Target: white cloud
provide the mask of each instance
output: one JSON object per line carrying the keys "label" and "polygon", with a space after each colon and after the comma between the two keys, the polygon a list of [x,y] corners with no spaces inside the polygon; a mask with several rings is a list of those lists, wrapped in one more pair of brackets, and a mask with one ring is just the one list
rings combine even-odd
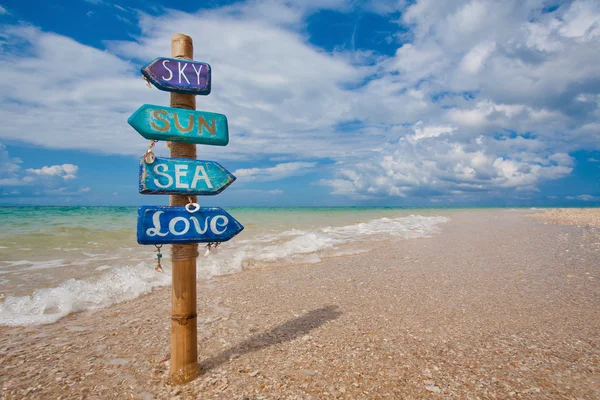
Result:
{"label": "white cloud", "polygon": [[10,13],[1,5],[0,6],[0,15],[6,15]]}
{"label": "white cloud", "polygon": [[278,164],[272,167],[262,168],[248,168],[236,170],[233,174],[239,179],[245,181],[273,181],[278,180],[292,176],[302,175],[308,173],[316,166],[316,162],[290,162],[288,163],[284,163]]}
{"label": "white cloud", "polygon": [[56,199],[60,197],[64,198],[69,197],[81,198],[91,190],[89,187],[77,188],[75,180],[79,167],[72,164],[68,164],[45,166],[38,169],[30,168],[23,170],[21,167],[22,161],[14,157],[10,157],[5,145],[0,144],[0,193],[3,197],[2,201],[27,200],[39,202],[40,196],[51,196]]}
{"label": "white cloud", "polygon": [[600,6],[597,1],[591,0],[584,1],[575,1],[564,15],[563,19],[564,23],[560,27],[559,32],[563,35],[570,38],[582,38],[586,40],[594,39],[600,32]]}
{"label": "white cloud", "polygon": [[27,169],[26,172],[37,175],[42,176],[47,176],[60,177],[66,180],[76,179],[76,174],[79,168],[78,166],[71,164],[64,164],[60,165],[45,166],[39,169]]}
{"label": "white cloud", "polygon": [[29,184],[29,182],[22,177],[20,173],[21,171],[21,165],[22,161],[18,158],[14,157],[10,157],[5,145],[0,143],[0,187],[15,186],[20,186]]}
{"label": "white cloud", "polygon": [[[139,76],[139,65],[160,56],[168,56],[171,32],[184,31],[196,39],[196,58],[211,63],[213,70],[213,91],[210,96],[198,98],[198,109],[227,114],[232,138],[228,147],[211,149],[216,158],[264,162],[265,158],[333,160],[323,181],[336,193],[358,197],[397,196],[448,191],[459,194],[477,191],[501,194],[503,190],[533,190],[542,181],[566,176],[572,171],[571,151],[600,149],[600,69],[599,2],[578,0],[562,5],[552,13],[543,13],[544,0],[494,2],[489,0],[395,2],[391,0],[369,1],[366,8],[381,13],[402,11],[397,36],[403,41],[393,56],[373,56],[367,52],[326,52],[311,45],[305,33],[306,16],[319,8],[351,9],[351,1],[333,0],[325,2],[252,0],[192,14],[172,11],[159,16],[139,15],[137,39],[107,43],[107,51],[94,49],[59,35],[26,26],[2,27],[7,43],[28,46],[27,54],[0,53],[0,117],[5,122],[0,137],[55,148],[83,149],[96,152],[141,155],[147,144],[123,121],[143,103],[167,104],[167,94],[146,88]],[[237,175],[249,180],[275,180],[289,175],[275,167],[242,169]],[[361,127],[350,132],[341,127],[356,120]],[[228,33],[214,36],[215,30]]]}
{"label": "white cloud", "polygon": [[[320,182],[331,186],[334,194],[374,197],[399,196],[447,196],[476,198],[487,194],[498,194],[513,190],[534,191],[540,182],[570,175],[574,163],[568,153],[577,149],[600,149],[600,130],[595,122],[600,115],[600,102],[597,97],[600,72],[592,66],[600,63],[597,50],[600,42],[593,32],[600,10],[586,2],[574,2],[551,14],[541,14],[543,2],[499,2],[482,1],[440,2],[423,0],[409,6],[403,14],[402,22],[411,26],[412,42],[399,49],[394,57],[381,64],[395,76],[381,74],[380,80],[395,93],[418,86],[425,99],[443,93],[437,101],[443,110],[426,101],[422,108],[425,114],[412,113],[424,123],[413,126],[413,134],[406,128],[398,130],[399,141],[388,140],[379,155],[356,161],[343,160],[333,179],[325,179]],[[591,16],[585,17],[586,35],[578,31],[576,39],[565,34],[565,26],[570,23],[568,13],[580,16],[582,6]],[[464,98],[464,91],[473,97]],[[412,100],[407,107],[417,104]]]}
{"label": "white cloud", "polygon": [[0,176],[4,178],[11,176],[18,172],[21,169],[20,164],[23,162],[18,158],[14,158],[9,156],[8,152],[5,145],[0,143]]}
{"label": "white cloud", "polygon": [[475,46],[465,55],[461,61],[461,67],[464,71],[469,73],[474,74],[478,73],[482,68],[486,60],[495,49],[497,43],[493,42],[485,42],[479,44]]}
{"label": "white cloud", "polygon": [[[438,127],[429,128],[420,124],[412,128],[417,132],[429,131],[437,133],[415,140],[416,133],[400,140],[397,145],[384,150],[378,163],[362,162],[346,165],[337,172],[335,180],[323,180],[319,183],[331,186],[334,194],[370,197],[404,197],[416,195],[439,196],[451,193],[457,197],[464,195],[470,196],[474,193],[508,189],[535,190],[535,186],[542,181],[566,176],[572,171],[573,159],[565,153],[554,153],[536,140],[517,138],[500,141],[488,138],[480,137],[461,143],[454,141],[452,136],[440,136],[441,132],[449,132]],[[528,148],[537,148],[536,153],[527,152]],[[511,156],[501,156],[497,154],[511,154]]]}
{"label": "white cloud", "polygon": [[591,201],[595,201],[600,200],[600,196],[595,196],[587,194],[581,194],[583,195],[571,196],[566,196],[566,199],[572,200]]}
{"label": "white cloud", "polygon": [[[347,92],[342,86],[346,83],[360,82],[369,71],[353,66],[345,56],[322,52],[307,44],[303,35],[283,28],[277,22],[259,19],[250,8],[242,7],[249,15],[240,15],[230,11],[204,11],[195,15],[175,12],[159,17],[143,15],[139,22],[142,32],[138,41],[108,42],[109,51],[98,50],[59,35],[43,32],[30,26],[6,27],[5,34],[9,43],[21,43],[29,48],[28,56],[0,53],[0,117],[9,121],[0,132],[0,138],[23,141],[52,148],[84,149],[97,152],[138,155],[143,153],[146,142],[123,121],[143,103],[168,104],[168,94],[147,88],[139,73],[139,66],[127,60],[133,58],[147,62],[159,55],[167,56],[172,32],[183,31],[194,37],[202,50],[197,58],[211,63],[213,70],[213,91],[210,96],[198,98],[198,109],[223,113],[228,116],[232,139],[228,147],[215,149],[216,153],[226,158],[253,158],[255,154],[297,154],[300,147],[310,156],[324,157],[345,154],[352,146],[344,143],[333,149],[328,146],[335,138],[334,125],[351,118]],[[34,133],[52,126],[53,135],[39,135]],[[44,74],[36,73],[40,65],[44,65]],[[226,31],[227,35],[212,35],[216,31]],[[213,36],[210,41],[202,41],[207,36]]]}
{"label": "white cloud", "polygon": [[420,121],[415,124],[414,129],[415,133],[413,135],[407,136],[407,139],[414,142],[423,139],[428,138],[437,137],[444,134],[450,134],[457,129],[453,127],[437,126],[423,126],[423,122]]}
{"label": "white cloud", "polygon": [[[10,157],[5,145],[0,144],[0,187],[33,187],[41,185],[48,187],[55,187],[59,184],[75,179],[78,170],[78,166],[72,164],[68,164],[47,166],[37,169],[28,168],[24,172],[21,168],[22,161],[18,158]],[[55,188],[54,190],[60,190]]]}

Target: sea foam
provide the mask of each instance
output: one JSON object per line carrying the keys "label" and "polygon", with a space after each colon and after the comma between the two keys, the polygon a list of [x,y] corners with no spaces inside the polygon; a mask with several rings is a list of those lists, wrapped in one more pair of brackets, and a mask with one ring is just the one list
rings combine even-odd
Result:
{"label": "sea foam", "polygon": [[338,249],[342,246],[360,243],[361,248],[370,241],[393,238],[425,238],[438,231],[437,225],[449,221],[446,217],[428,217],[411,215],[406,217],[374,219],[366,222],[343,226],[333,227],[327,226],[308,231],[294,229],[274,234],[262,235],[250,240],[224,243],[217,252],[204,259],[200,258],[198,264],[198,272],[201,278],[238,272],[252,263],[271,263],[280,261],[313,263],[320,261],[319,252],[330,250],[335,250],[330,256],[342,255],[349,252],[357,251],[363,252],[359,249]]}
{"label": "sea foam", "polygon": [[154,286],[162,286],[170,284],[171,280],[169,275],[156,272],[153,268],[143,262],[135,266],[113,268],[102,275],[96,280],[92,281],[70,279],[64,282],[57,287],[38,289],[30,296],[15,297],[11,296],[5,298],[4,302],[0,304],[0,324],[9,326],[34,325],[52,323],[72,312],[105,308],[119,302],[132,299],[150,291]]}
{"label": "sea foam", "polygon": [[[198,260],[198,276],[202,278],[235,273],[254,263],[299,262],[312,263],[319,262],[323,253],[329,251],[327,256],[332,257],[368,251],[368,243],[373,241],[394,238],[427,238],[440,229],[436,226],[449,220],[445,217],[411,216],[396,218],[382,218],[344,226],[327,226],[301,230],[293,229],[275,233],[259,234],[243,239],[222,244],[217,252],[213,252],[206,258],[201,255]],[[0,325],[16,326],[23,325],[34,325],[52,323],[72,312],[105,308],[122,301],[129,300],[151,291],[153,287],[169,285],[171,281],[170,269],[166,267],[164,273],[157,273],[152,266],[142,262],[134,266],[116,267],[104,270],[105,266],[98,268],[103,273],[96,279],[82,280],[70,279],[53,288],[38,289],[30,296],[8,296],[0,305]],[[165,258],[168,266],[168,251]]]}

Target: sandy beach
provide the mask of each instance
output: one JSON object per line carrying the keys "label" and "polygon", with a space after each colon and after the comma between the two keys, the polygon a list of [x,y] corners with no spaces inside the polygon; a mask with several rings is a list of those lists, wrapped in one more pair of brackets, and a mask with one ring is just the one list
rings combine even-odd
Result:
{"label": "sandy beach", "polygon": [[539,220],[560,224],[564,224],[582,226],[593,226],[600,227],[600,209],[596,208],[589,208],[585,209],[579,208],[552,208],[550,209],[546,209],[541,212],[532,214],[531,216]]}
{"label": "sandy beach", "polygon": [[[492,210],[470,210],[454,213],[441,232],[428,239],[382,241],[370,253],[329,258],[320,263],[246,270],[240,273],[198,282],[199,359],[203,374],[187,386],[173,387],[168,382],[170,339],[170,287],[157,288],[150,294],[102,310],[76,313],[49,325],[22,327],[0,327],[0,398],[5,399],[247,399],[489,399],[600,399],[600,229],[584,217],[573,225],[562,225],[568,217],[551,212],[541,218],[526,218],[530,211]],[[599,209],[588,212],[598,221]]]}

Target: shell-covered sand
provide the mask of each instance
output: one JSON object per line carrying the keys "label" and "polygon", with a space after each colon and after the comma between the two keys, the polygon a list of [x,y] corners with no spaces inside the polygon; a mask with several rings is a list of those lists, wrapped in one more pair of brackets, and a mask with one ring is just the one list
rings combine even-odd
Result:
{"label": "shell-covered sand", "polygon": [[559,224],[565,224],[583,226],[593,226],[600,227],[600,208],[554,208],[550,209],[545,209],[539,213],[533,214],[533,217],[546,221]]}
{"label": "shell-covered sand", "polygon": [[198,283],[199,359],[203,374],[187,386],[171,387],[168,381],[170,334],[170,288],[163,288],[140,298],[98,311],[71,315],[54,324],[34,327],[0,328],[0,395],[2,399],[379,399],[600,399],[600,232],[599,228],[548,224],[524,216],[524,211],[492,210],[453,213],[451,222],[441,225],[442,232],[429,239],[390,240],[366,254],[326,259],[322,263],[254,270]]}

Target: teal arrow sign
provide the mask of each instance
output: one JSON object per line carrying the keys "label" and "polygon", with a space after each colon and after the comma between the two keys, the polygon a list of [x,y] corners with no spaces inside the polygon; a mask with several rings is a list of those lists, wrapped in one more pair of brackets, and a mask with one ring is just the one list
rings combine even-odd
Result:
{"label": "teal arrow sign", "polygon": [[168,194],[191,195],[215,195],[221,192],[236,180],[234,176],[217,162],[177,158],[163,158],[157,157],[153,163],[146,163],[142,157],[140,164],[139,192],[143,194]]}
{"label": "teal arrow sign", "polygon": [[128,122],[140,135],[147,139],[198,144],[225,146],[229,141],[227,117],[223,114],[167,107],[145,104],[129,117]]}

